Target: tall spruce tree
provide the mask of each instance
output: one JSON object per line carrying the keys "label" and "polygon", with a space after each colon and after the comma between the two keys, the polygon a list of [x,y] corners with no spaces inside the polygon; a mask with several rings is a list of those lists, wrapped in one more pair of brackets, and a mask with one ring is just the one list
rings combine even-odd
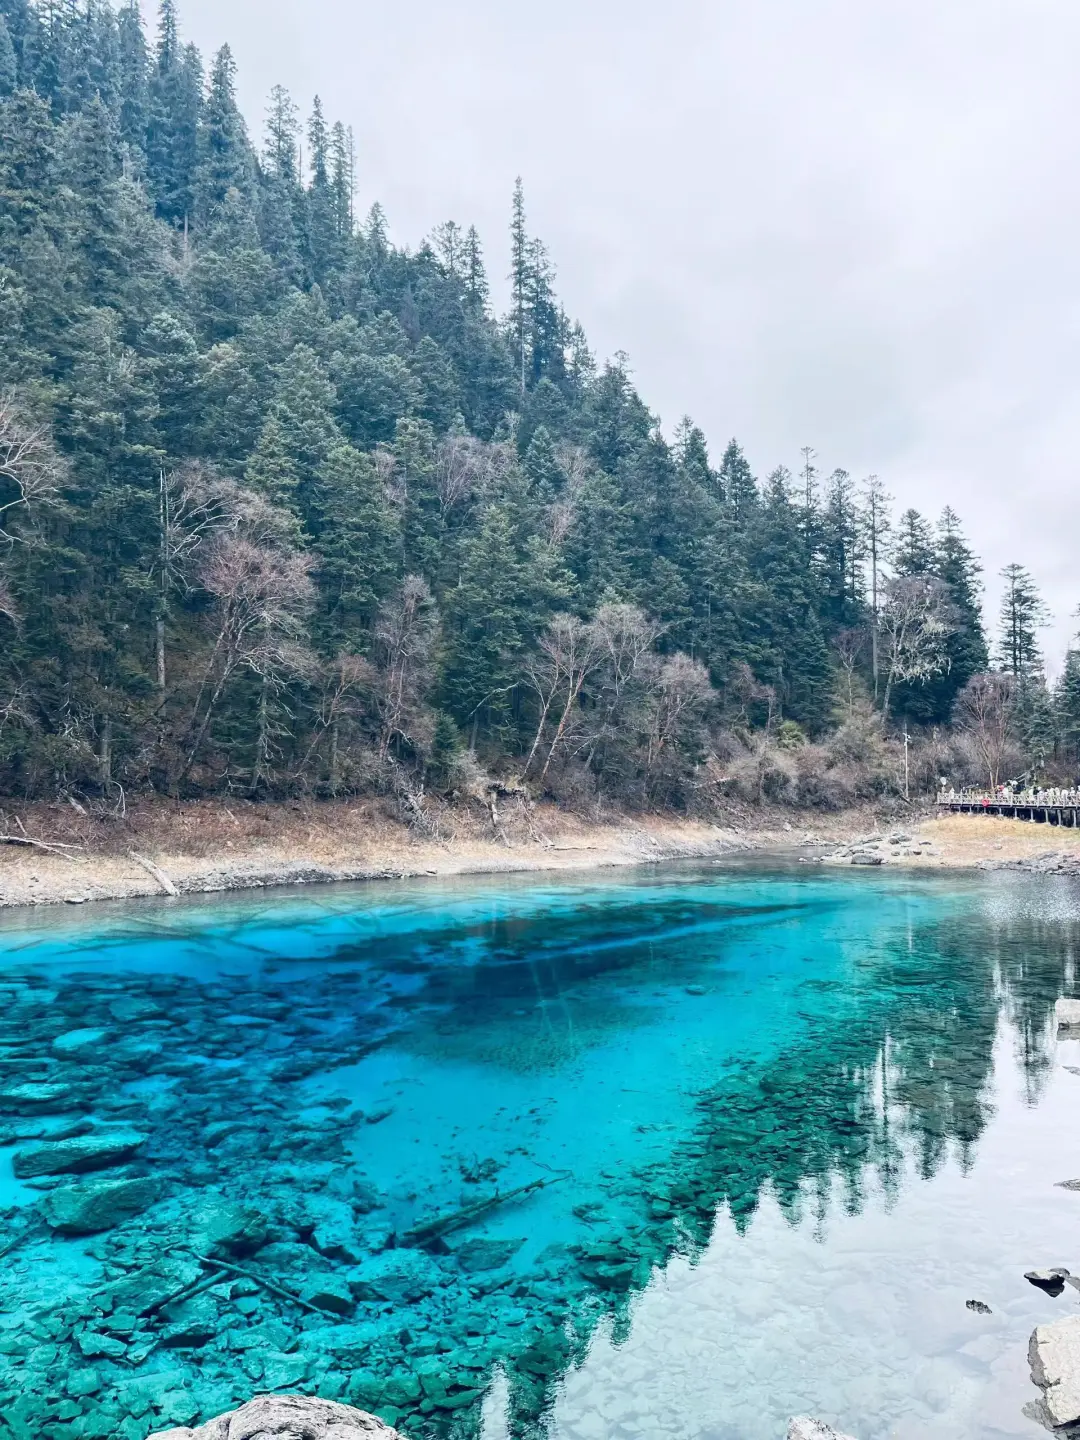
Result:
{"label": "tall spruce tree", "polygon": [[178,227],[187,228],[194,216],[194,184],[198,155],[198,132],[201,106],[202,74],[198,53],[191,47],[181,46],[175,0],[161,0],[156,51],[148,88],[147,177],[160,216]]}

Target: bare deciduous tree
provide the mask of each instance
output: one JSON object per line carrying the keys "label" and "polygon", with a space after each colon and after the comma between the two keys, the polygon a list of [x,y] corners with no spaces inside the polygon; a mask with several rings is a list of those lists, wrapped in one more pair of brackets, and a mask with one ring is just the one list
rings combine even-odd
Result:
{"label": "bare deciduous tree", "polygon": [[14,393],[9,392],[0,396],[0,542],[11,545],[23,537],[15,523],[16,519],[31,520],[39,507],[58,503],[67,466],[55,449],[47,426],[32,423],[21,408]]}
{"label": "bare deciduous tree", "polygon": [[556,547],[562,544],[574,524],[582,495],[590,472],[591,462],[586,451],[581,447],[564,443],[556,450],[556,460],[564,477],[563,486],[560,492],[547,508],[546,515],[547,538],[550,545]]}
{"label": "bare deciduous tree", "polygon": [[1,575],[0,578],[0,615],[4,616],[13,624],[18,625],[20,618],[19,613],[9,587]]}
{"label": "bare deciduous tree", "polygon": [[[190,771],[205,737],[212,717],[230,679],[240,668],[248,668],[263,680],[263,699],[290,674],[302,673],[310,667],[310,655],[299,642],[303,632],[303,619],[313,597],[309,558],[288,549],[256,544],[245,535],[226,531],[212,536],[205,544],[198,569],[198,584],[214,601],[216,637],[206,663],[188,725],[191,738],[180,780]],[[260,748],[265,749],[266,735],[260,739]]]}
{"label": "bare deciduous tree", "polygon": [[540,699],[540,713],[535,737],[522,774],[526,776],[541,745],[549,717],[556,706],[561,702],[561,711],[540,775],[540,784],[545,779],[558,746],[565,737],[572,713],[586,679],[603,660],[602,640],[595,626],[568,614],[558,614],[551,620],[539,642],[539,654],[530,661],[526,670],[528,680]]}
{"label": "bare deciduous tree", "polygon": [[649,772],[653,771],[667,751],[677,748],[684,742],[688,726],[702,714],[713,693],[707,670],[701,663],[680,652],[664,660],[660,666],[652,689],[647,764]]}
{"label": "bare deciduous tree", "polygon": [[1014,677],[1007,673],[986,673],[973,676],[958,695],[954,709],[954,721],[968,738],[987,774],[991,791],[1000,783],[1001,767],[1010,742],[1015,738],[1017,717],[1017,685]]}
{"label": "bare deciduous tree", "polygon": [[887,667],[887,676],[883,698],[882,713],[887,716],[892,692],[897,683],[923,682],[948,669],[947,639],[955,628],[947,586],[935,577],[923,575],[893,577],[885,584],[881,623],[881,630]]}
{"label": "bare deciduous tree", "polygon": [[841,675],[844,708],[848,721],[853,716],[856,706],[856,666],[866,646],[867,632],[864,627],[852,627],[839,630],[833,640],[833,645]]}
{"label": "bare deciduous tree", "polygon": [[435,473],[436,486],[443,514],[469,499],[484,493],[498,476],[504,473],[511,460],[508,447],[502,444],[489,444],[469,435],[451,435],[444,438],[437,449]]}
{"label": "bare deciduous tree", "polygon": [[428,675],[432,650],[438,633],[439,617],[429,586],[422,577],[409,574],[396,594],[383,602],[379,610],[374,632],[379,671],[376,693],[376,705],[380,721],[379,756],[385,761],[395,740],[400,739],[409,744],[414,743],[415,724]]}
{"label": "bare deciduous tree", "polygon": [[373,665],[363,656],[341,651],[330,664],[322,667],[319,677],[320,686],[315,721],[309,746],[296,768],[296,779],[302,778],[312,757],[329,736],[329,753],[327,757],[328,782],[331,795],[336,795],[340,787],[341,757],[341,728],[343,721],[355,718],[363,696],[371,694],[375,687],[376,673]]}
{"label": "bare deciduous tree", "polygon": [[260,539],[267,526],[258,522],[257,511],[270,508],[267,501],[252,492],[243,491],[235,482],[222,478],[210,467],[195,461],[169,474],[162,470],[159,475],[159,533],[154,577],[158,593],[156,625],[156,667],[159,693],[166,690],[166,628],[172,596],[178,591],[188,593],[196,583],[196,561],[201,548],[211,536],[238,528],[247,513],[249,538]]}

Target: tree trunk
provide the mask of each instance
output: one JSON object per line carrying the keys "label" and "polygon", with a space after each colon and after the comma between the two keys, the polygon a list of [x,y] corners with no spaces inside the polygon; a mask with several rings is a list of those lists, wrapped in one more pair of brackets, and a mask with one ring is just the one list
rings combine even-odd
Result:
{"label": "tree trunk", "polygon": [[112,779],[111,767],[112,757],[112,717],[106,714],[103,718],[100,742],[99,759],[99,772],[100,784],[103,791],[110,786]]}
{"label": "tree trunk", "polygon": [[156,624],[156,647],[157,669],[157,682],[159,691],[164,694],[166,687],[165,627],[164,615],[159,615]]}

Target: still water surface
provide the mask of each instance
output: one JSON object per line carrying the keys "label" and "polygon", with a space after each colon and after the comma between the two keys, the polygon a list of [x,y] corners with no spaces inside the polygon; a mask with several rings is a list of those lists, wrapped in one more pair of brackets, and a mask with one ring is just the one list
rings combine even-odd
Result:
{"label": "still water surface", "polygon": [[1080,890],[1047,877],[859,875],[736,864],[605,876],[386,886],[6,917],[0,925],[0,1325],[0,1437],[122,1437],[200,1421],[268,1388],[326,1394],[378,1412],[408,1434],[589,1440],[776,1440],[792,1413],[812,1412],[864,1440],[960,1440],[1044,1434],[1021,1411],[1033,1396],[1024,1351],[1033,1325],[1075,1310],[1074,1289],[1054,1300],[1023,1281],[1025,1268],[1076,1264],[1080,1196],[1053,1183],[1080,1174],[1080,1053],[1053,1035],[1054,1000],[1075,992]]}

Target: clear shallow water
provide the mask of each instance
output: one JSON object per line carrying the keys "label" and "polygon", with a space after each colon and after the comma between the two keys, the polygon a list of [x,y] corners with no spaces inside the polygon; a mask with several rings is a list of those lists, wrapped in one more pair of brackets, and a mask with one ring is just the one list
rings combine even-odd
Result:
{"label": "clear shallow water", "polygon": [[[1040,1435],[1020,1407],[1033,1396],[1024,1358],[1030,1328],[1073,1308],[1074,1290],[1054,1301],[1022,1280],[1024,1269],[1072,1262],[1080,1197],[1052,1184],[1080,1172],[1077,1056],[1052,1035],[1053,1001],[1074,992],[1080,891],[1042,876],[912,877],[732,865],[569,880],[486,880],[5,917],[0,933],[0,1208],[0,1436],[125,1436],[207,1418],[261,1389],[297,1389],[352,1400],[419,1434],[600,1440],[666,1435],[711,1440],[771,1440],[798,1411],[817,1413],[863,1439]],[[53,1155],[76,1130],[98,1139],[126,1131],[134,1147],[90,1175],[28,1176],[26,1154]],[[471,1221],[422,1246],[407,1243],[411,1226],[473,1206]],[[213,1289],[162,1305],[184,1282],[217,1276]],[[480,1202],[539,1179],[545,1187],[485,1210]],[[267,1292],[236,1269],[263,1277],[316,1308]],[[991,1304],[989,1317],[965,1309],[969,1297]],[[235,1270],[199,1269],[204,1254]]]}

